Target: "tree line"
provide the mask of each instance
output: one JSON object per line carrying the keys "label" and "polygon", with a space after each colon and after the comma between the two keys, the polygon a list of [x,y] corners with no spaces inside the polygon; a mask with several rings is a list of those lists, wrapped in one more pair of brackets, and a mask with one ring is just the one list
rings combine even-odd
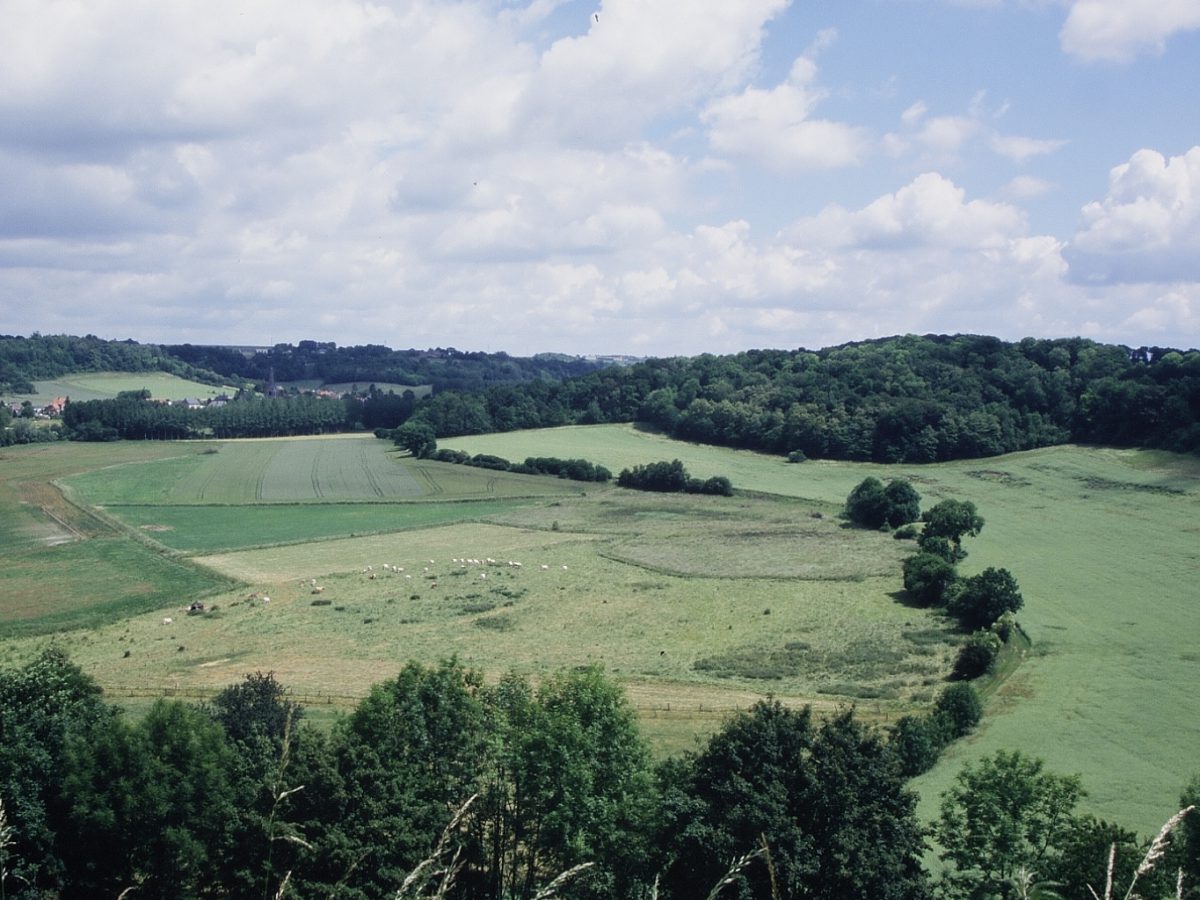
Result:
{"label": "tree line", "polygon": [[565,381],[504,385],[473,393],[443,392],[421,402],[414,415],[439,437],[570,424],[642,422],[682,439],[809,458],[919,462],[980,457],[1072,441],[1094,442],[1193,451],[1200,449],[1200,352],[1105,345],[1083,339],[1003,341],[983,336],[906,335],[819,350],[756,350],[730,355],[648,360],[631,366],[608,368]]}
{"label": "tree line", "polygon": [[492,385],[541,379],[561,380],[585,374],[604,364],[565,354],[548,353],[519,358],[503,353],[467,352],[449,348],[395,350],[381,345],[338,346],[334,343],[303,340],[294,345],[283,343],[248,354],[232,347],[184,344],[164,345],[105,340],[95,336],[39,335],[27,336],[0,335],[0,394],[34,393],[33,382],[79,372],[165,372],[212,385],[254,383],[263,389],[272,377],[281,382],[313,380],[326,383],[389,383],[433,386],[435,390],[480,390]]}
{"label": "tree line", "polygon": [[606,366],[553,354],[522,358],[445,349],[396,351],[380,346],[345,347],[312,341],[279,345],[249,358],[234,349],[177,345],[165,347],[67,337],[0,338],[0,392],[71,371],[167,371],[210,383],[239,378],[265,387],[272,369],[278,381],[314,379],[330,382],[434,384],[434,394],[421,400],[369,391],[368,401],[340,426],[390,430],[412,419],[440,437],[576,424],[642,422],[682,439],[809,458],[919,462],[979,457],[1073,441],[1153,447],[1193,453],[1200,448],[1200,351],[1106,345],[1080,338],[1007,342],[983,335],[905,335],[818,350],[755,350],[724,356],[654,359],[626,366]]}
{"label": "tree line", "polygon": [[[1034,870],[1072,900],[1103,884],[1110,844],[1117,844],[1117,877],[1130,874],[1147,847],[1124,828],[1073,813],[1083,789],[1076,778],[1053,776],[1021,754],[999,754],[961,772],[933,829],[948,869],[936,880],[922,866],[926,838],[892,740],[845,710],[823,720],[768,699],[731,718],[697,750],[654,764],[623,692],[595,668],[549,676],[536,684],[512,674],[491,685],[456,662],[405,666],[329,729],[315,729],[271,674],[254,673],[202,706],[162,699],[135,721],[105,703],[97,685],[59,650],[49,649],[25,665],[0,671],[0,893],[6,897],[284,898],[329,897],[339,900],[432,895],[451,898],[782,898],[915,900],[1018,897],[1017,876]],[[1197,822],[1188,818],[1163,870],[1181,868],[1191,898],[1200,872]],[[1158,898],[1162,880],[1143,874],[1141,896]]]}

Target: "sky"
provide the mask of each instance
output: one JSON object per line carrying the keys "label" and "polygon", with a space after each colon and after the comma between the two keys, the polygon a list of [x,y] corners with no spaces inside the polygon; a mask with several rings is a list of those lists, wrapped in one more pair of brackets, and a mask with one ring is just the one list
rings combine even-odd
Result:
{"label": "sky", "polygon": [[662,356],[824,346],[903,333],[984,333],[1007,339],[1083,336],[1107,343],[1197,348],[1200,334],[1200,0],[170,0],[0,0],[0,334],[87,334],[146,343],[265,344],[314,340],[408,348]]}

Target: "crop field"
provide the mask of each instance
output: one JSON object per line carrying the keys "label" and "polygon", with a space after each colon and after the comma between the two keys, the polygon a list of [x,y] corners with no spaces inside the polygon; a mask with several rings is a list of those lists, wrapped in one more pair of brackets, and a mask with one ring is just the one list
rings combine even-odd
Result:
{"label": "crop field", "polygon": [[202,442],[199,451],[156,462],[104,469],[75,477],[67,484],[86,504],[108,507],[151,505],[174,506],[325,502],[329,503],[388,502],[416,499],[482,499],[579,492],[567,483],[508,473],[487,473],[455,465],[402,458],[390,443],[364,435],[311,438]]}
{"label": "crop field", "polygon": [[0,456],[0,608],[0,637],[82,629],[175,603],[179,597],[204,596],[229,589],[230,581],[215,573],[171,560],[114,529],[109,522],[67,502],[51,481],[97,466],[121,465],[136,459],[149,460],[182,452],[178,445],[124,443],[97,445],[47,444],[5,450]]}
{"label": "crop field", "polygon": [[42,405],[60,396],[66,396],[75,401],[99,399],[114,399],[121,391],[139,391],[147,388],[154,399],[179,400],[190,398],[206,399],[223,394],[232,396],[238,389],[234,386],[215,387],[161,372],[129,373],[106,372],[102,373],[82,373],[64,377],[60,379],[34,382],[36,392],[32,395],[14,395],[11,399],[31,401],[35,406]]}
{"label": "crop field", "polygon": [[[270,471],[262,442],[64,446],[6,450],[0,498],[0,553],[35,555],[19,581],[0,573],[3,659],[23,659],[45,640],[19,636],[45,611],[73,606],[82,612],[58,639],[116,697],[134,702],[163,689],[203,694],[254,670],[273,671],[301,697],[342,709],[410,658],[432,661],[453,654],[492,677],[510,669],[533,674],[597,661],[625,684],[660,752],[677,750],[718,725],[723,714],[769,692],[790,703],[847,704],[883,722],[930,700],[941,687],[957,640],[939,616],[904,604],[898,565],[912,544],[844,527],[836,515],[848,491],[866,475],[910,478],[928,505],[946,497],[971,498],[987,521],[982,535],[969,541],[965,575],[994,564],[1013,571],[1026,599],[1020,618],[1035,644],[1031,655],[990,700],[983,728],[918,781],[927,815],[964,761],[1014,746],[1044,758],[1049,770],[1082,774],[1088,811],[1150,833],[1172,812],[1181,787],[1198,768],[1193,736],[1200,717],[1200,604],[1200,460],[1166,454],[1069,447],[930,466],[784,462],[773,456],[678,443],[621,425],[454,439],[442,445],[519,460],[530,455],[583,457],[611,468],[679,457],[695,476],[728,475],[742,492],[731,498],[662,496],[399,458],[373,439],[317,440],[287,449],[292,486],[266,498],[254,479],[224,468]],[[353,469],[354,454],[370,446],[423,491],[340,502],[337,491],[366,490],[352,475],[318,494],[310,478],[322,448],[345,444],[343,464]],[[138,559],[160,561],[162,570],[112,557],[109,581],[93,582],[82,548],[122,537]],[[123,569],[156,583],[135,603],[118,576]],[[204,470],[226,495],[219,505],[197,497]],[[180,607],[201,594],[217,610],[187,617]],[[68,484],[73,506],[48,484]],[[99,599],[124,596],[110,609]]]}

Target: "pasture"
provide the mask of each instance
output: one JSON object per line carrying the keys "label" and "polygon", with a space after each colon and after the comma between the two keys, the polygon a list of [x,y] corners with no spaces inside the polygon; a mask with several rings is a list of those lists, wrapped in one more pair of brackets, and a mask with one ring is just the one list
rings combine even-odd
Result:
{"label": "pasture", "polygon": [[[862,713],[885,720],[928,701],[940,687],[956,642],[938,616],[903,604],[898,561],[912,547],[882,534],[844,529],[835,515],[849,490],[866,475],[910,478],[928,505],[950,496],[974,500],[988,524],[968,545],[965,575],[995,564],[1015,573],[1027,601],[1020,618],[1035,643],[1032,656],[991,699],[983,728],[919,781],[928,815],[962,763],[1001,748],[1020,748],[1044,758],[1049,769],[1083,775],[1089,811],[1149,833],[1173,811],[1180,788],[1198,768],[1192,742],[1200,701],[1192,687],[1200,674],[1200,614],[1193,597],[1200,572],[1200,462],[1167,454],[1068,447],[931,466],[785,462],[777,457],[674,442],[622,425],[449,439],[442,446],[520,459],[530,455],[581,456],[611,468],[679,457],[696,477],[727,474],[743,492],[732,498],[662,496],[397,458],[386,444],[369,438],[314,439],[307,451],[275,442],[47,446],[7,451],[0,477],[0,504],[20,522],[0,524],[0,552],[38,552],[43,582],[0,580],[5,659],[23,659],[41,643],[11,631],[56,596],[87,609],[89,571],[77,567],[84,537],[119,536],[145,556],[200,580],[143,606],[103,607],[57,639],[117,698],[170,689],[204,693],[257,669],[273,671],[299,695],[344,705],[411,658],[432,661],[452,653],[493,677],[507,669],[535,673],[598,661],[626,685],[660,751],[680,749],[734,708],[770,691],[789,702],[856,703]],[[364,466],[363,447],[404,472],[380,495],[357,473],[324,491],[319,445],[341,446],[345,467]],[[291,485],[267,478],[271,463],[255,445],[279,445]],[[199,594],[219,608],[206,616],[183,616],[178,608]],[[34,525],[62,530],[41,508],[60,515],[65,544],[38,537]],[[380,516],[330,525],[347,509]],[[272,531],[267,512],[293,523],[292,533]],[[218,504],[199,497],[205,483],[226,493]],[[374,498],[336,501],[353,484]],[[53,478],[68,486],[73,506],[47,486]],[[453,562],[489,558],[521,567]],[[404,477],[421,485],[421,494],[403,493]]]}
{"label": "pasture", "polygon": [[[969,740],[954,745],[934,770],[918,780],[925,816],[934,815],[938,793],[947,788],[962,765],[1000,749],[1019,748],[1044,759],[1050,770],[1083,775],[1087,810],[1151,834],[1175,809],[1181,787],[1200,767],[1194,746],[1195,724],[1200,721],[1200,651],[1200,605],[1195,602],[1200,578],[1200,459],[1156,452],[1084,447],[1056,447],[999,457],[924,466],[857,464],[812,461],[796,465],[758,454],[677,443],[624,425],[589,429],[586,441],[567,429],[523,434],[530,452],[580,455],[614,469],[655,459],[680,458],[697,477],[726,473],[736,486],[837,503],[865,476],[909,478],[922,494],[925,508],[946,497],[973,499],[987,523],[980,537],[967,541],[970,554],[961,569],[971,575],[989,565],[1009,568],[1019,580],[1026,603],[1019,616],[1035,644],[1033,655],[990,702],[982,730]],[[445,447],[523,458],[520,433],[446,440]]]}
{"label": "pasture", "polygon": [[161,372],[129,373],[105,372],[101,373],[78,373],[57,379],[34,382],[36,392],[31,395],[13,395],[12,399],[20,401],[29,400],[36,406],[44,405],[57,397],[65,396],[75,401],[115,398],[120,392],[149,390],[153,399],[180,400],[191,398],[207,399],[223,394],[231,396],[238,390],[236,386],[217,387]]}

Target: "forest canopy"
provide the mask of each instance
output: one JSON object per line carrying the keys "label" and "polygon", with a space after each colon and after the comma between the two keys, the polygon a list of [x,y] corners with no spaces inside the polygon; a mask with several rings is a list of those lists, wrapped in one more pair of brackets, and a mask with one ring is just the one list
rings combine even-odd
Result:
{"label": "forest canopy", "polygon": [[302,378],[334,381],[434,384],[433,395],[411,402],[387,393],[374,399],[377,415],[348,415],[345,427],[394,428],[408,421],[428,426],[435,438],[576,424],[639,422],[681,439],[808,458],[918,463],[987,456],[1067,442],[1087,442],[1194,452],[1200,449],[1200,351],[1106,345],[1083,339],[1026,339],[1012,344],[986,335],[905,335],[818,350],[752,350],[732,355],[658,359],[602,367],[578,358],[544,355],[522,360],[502,354],[471,354],[454,350],[392,351],[385,347],[340,348],[307,340],[248,357],[229,348],[153,347],[87,338],[0,338],[0,388],[63,373],[65,366],[162,370],[264,379],[272,372],[279,381]]}

